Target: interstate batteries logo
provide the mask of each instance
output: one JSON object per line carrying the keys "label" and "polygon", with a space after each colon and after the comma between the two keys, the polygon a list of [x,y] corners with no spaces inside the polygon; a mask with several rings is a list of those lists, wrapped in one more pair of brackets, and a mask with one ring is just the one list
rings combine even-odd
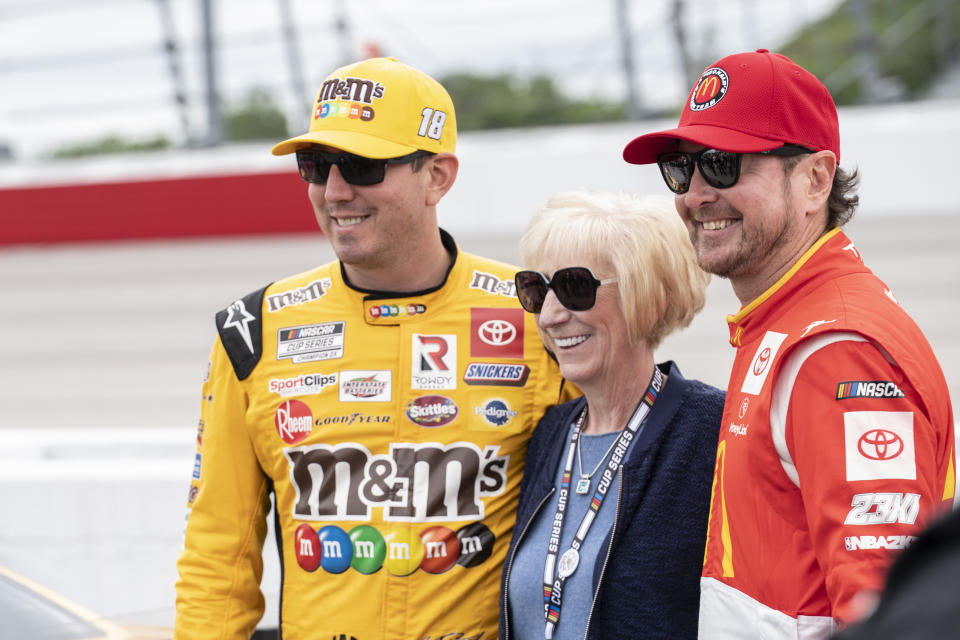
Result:
{"label": "interstate batteries logo", "polygon": [[458,417],[459,410],[457,404],[448,397],[436,395],[429,395],[416,398],[408,403],[405,410],[407,417],[414,423],[422,427],[441,427],[449,424]]}
{"label": "interstate batteries logo", "polygon": [[339,398],[341,402],[386,402],[391,400],[392,370],[377,370],[373,371],[340,371],[340,393]]}
{"label": "interstate batteries logo", "polygon": [[443,526],[431,526],[417,533],[409,529],[389,529],[384,533],[369,525],[359,525],[347,531],[331,524],[316,530],[309,524],[302,524],[296,529],[294,547],[299,566],[306,571],[312,572],[320,568],[328,573],[339,574],[351,569],[366,576],[384,569],[391,575],[401,577],[410,575],[419,570],[429,574],[442,574],[457,565],[468,568],[482,564],[492,553],[495,535],[483,523],[472,523],[455,531]]}

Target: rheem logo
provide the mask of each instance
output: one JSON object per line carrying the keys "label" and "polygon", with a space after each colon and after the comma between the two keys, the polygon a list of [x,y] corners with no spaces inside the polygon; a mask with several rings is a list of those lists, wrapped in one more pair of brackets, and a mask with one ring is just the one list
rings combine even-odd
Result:
{"label": "rheem logo", "polygon": [[277,409],[275,417],[276,428],[279,436],[289,444],[296,444],[309,436],[313,427],[313,417],[308,405],[298,400],[292,399],[284,402]]}

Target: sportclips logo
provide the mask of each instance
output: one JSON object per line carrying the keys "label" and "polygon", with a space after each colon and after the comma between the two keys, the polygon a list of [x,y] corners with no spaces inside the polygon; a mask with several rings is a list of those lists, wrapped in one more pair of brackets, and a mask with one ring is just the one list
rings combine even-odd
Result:
{"label": "sportclips logo", "polygon": [[296,495],[292,515],[295,519],[318,521],[370,521],[372,508],[383,508],[382,519],[389,522],[474,521],[484,519],[484,499],[501,494],[505,490],[509,455],[499,456],[499,446],[488,445],[482,450],[473,443],[459,442],[448,445],[433,443],[392,443],[389,454],[372,455],[364,445],[354,443],[306,445],[283,450],[290,467],[290,479]]}
{"label": "sportclips logo", "polygon": [[368,121],[373,119],[375,114],[372,105],[374,99],[383,98],[386,89],[381,83],[354,77],[332,78],[325,81],[320,90],[317,97],[317,105],[314,117],[318,119],[330,117],[346,117]]}
{"label": "sportclips logo", "polygon": [[303,569],[311,572],[321,568],[328,573],[339,574],[351,569],[361,574],[371,575],[383,568],[391,575],[401,577],[411,575],[419,569],[430,574],[441,574],[458,565],[469,568],[482,564],[492,554],[495,536],[484,524],[478,522],[470,524],[455,531],[443,526],[428,527],[418,533],[407,528],[386,529],[384,533],[369,525],[359,525],[347,531],[331,524],[316,530],[308,524],[300,524],[295,533],[295,548],[298,565]]}

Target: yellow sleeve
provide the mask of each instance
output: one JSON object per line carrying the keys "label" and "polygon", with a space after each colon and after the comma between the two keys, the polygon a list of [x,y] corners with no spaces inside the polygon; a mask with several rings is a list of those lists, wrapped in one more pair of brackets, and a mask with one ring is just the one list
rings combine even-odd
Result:
{"label": "yellow sleeve", "polygon": [[205,638],[249,638],[264,612],[264,598],[259,587],[263,571],[262,548],[267,529],[266,516],[269,509],[269,483],[258,462],[245,418],[249,401],[218,338],[212,350],[209,375],[202,388],[203,397],[183,551],[178,561],[175,639],[201,640]]}

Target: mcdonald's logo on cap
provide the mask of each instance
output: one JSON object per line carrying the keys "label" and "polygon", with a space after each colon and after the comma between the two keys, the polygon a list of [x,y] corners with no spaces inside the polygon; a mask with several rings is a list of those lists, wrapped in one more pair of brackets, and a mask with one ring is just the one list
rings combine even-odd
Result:
{"label": "mcdonald's logo on cap", "polygon": [[727,73],[719,67],[713,67],[706,70],[699,79],[691,95],[689,107],[693,111],[701,111],[716,105],[725,95],[729,86],[729,79]]}

